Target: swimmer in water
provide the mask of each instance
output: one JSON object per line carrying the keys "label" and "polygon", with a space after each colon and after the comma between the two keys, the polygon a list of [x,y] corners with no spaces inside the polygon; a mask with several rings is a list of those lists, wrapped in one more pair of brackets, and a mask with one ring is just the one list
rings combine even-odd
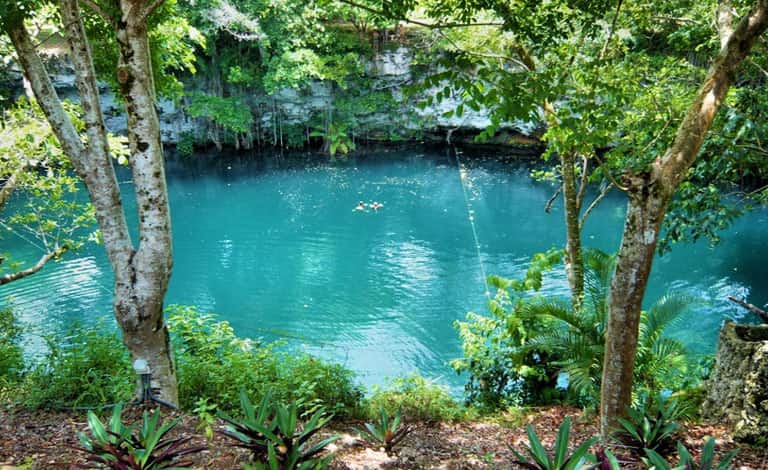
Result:
{"label": "swimmer in water", "polygon": [[354,209],[356,211],[364,211],[366,206],[365,205],[361,200]]}
{"label": "swimmer in water", "polygon": [[376,211],[381,208],[383,207],[383,205],[379,203],[374,201],[371,205],[371,208]]}

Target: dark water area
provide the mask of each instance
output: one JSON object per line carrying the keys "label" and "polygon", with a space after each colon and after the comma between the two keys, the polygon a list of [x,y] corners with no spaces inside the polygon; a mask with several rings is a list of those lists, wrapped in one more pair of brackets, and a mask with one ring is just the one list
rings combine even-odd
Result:
{"label": "dark water area", "polygon": [[[529,175],[536,162],[513,162],[487,151],[459,155],[459,159],[445,150],[408,148],[371,153],[334,165],[317,156],[200,155],[170,161],[167,170],[174,231],[174,269],[166,303],[196,305],[202,312],[214,312],[231,323],[239,335],[286,340],[291,347],[336,360],[355,370],[364,384],[382,384],[385,379],[415,371],[459,391],[464,382],[446,364],[461,354],[458,336],[452,325],[470,312],[486,313],[485,275],[522,276],[532,254],[564,244],[564,222],[560,200],[549,214],[542,209],[554,190],[550,184],[532,181]],[[758,210],[741,219],[722,236],[722,243],[713,249],[705,243],[678,246],[656,260],[646,300],[648,304],[668,292],[685,290],[704,300],[673,331],[696,353],[713,353],[720,324],[726,318],[741,318],[745,311],[725,300],[728,295],[747,297],[759,307],[768,302],[768,246],[764,240],[768,211]],[[89,246],[29,278],[0,288],[0,298],[13,304],[23,320],[41,333],[64,329],[75,321],[89,324],[111,315],[112,276],[102,246]],[[624,216],[624,196],[617,192],[606,198],[590,217],[583,232],[585,245],[613,252],[618,248]],[[559,268],[546,278],[544,292],[567,296],[567,281]],[[11,236],[4,250],[36,260],[36,249]],[[354,211],[357,201],[383,203],[381,210]],[[124,192],[130,192],[129,172],[120,172]],[[130,219],[135,220],[135,204],[128,198]]]}

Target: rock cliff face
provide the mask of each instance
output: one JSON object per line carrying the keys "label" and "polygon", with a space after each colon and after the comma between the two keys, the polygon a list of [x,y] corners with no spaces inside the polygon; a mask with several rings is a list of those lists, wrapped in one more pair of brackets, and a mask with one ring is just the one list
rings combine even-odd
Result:
{"label": "rock cliff face", "polygon": [[[412,63],[412,55],[408,48],[400,46],[379,52],[366,66],[364,71],[371,90],[359,90],[363,96],[368,92],[388,94],[389,106],[373,107],[356,118],[357,125],[366,131],[357,133],[357,139],[380,141],[387,141],[394,137],[406,135],[429,141],[473,142],[475,136],[490,124],[489,116],[483,111],[466,110],[461,117],[447,115],[459,104],[456,98],[448,98],[422,109],[416,106],[418,97],[405,97],[404,86],[421,78]],[[270,96],[251,94],[245,89],[246,104],[253,111],[255,132],[266,134],[278,121],[280,126],[304,127],[309,135],[310,117],[334,112],[334,86],[326,82],[316,81],[300,90],[287,88],[278,91]],[[204,118],[191,118],[187,111],[188,99],[175,100],[161,99],[158,104],[163,142],[175,145],[187,136],[193,136],[198,143],[214,142],[211,131],[211,122]],[[541,144],[537,137],[537,123],[516,122],[505,126],[489,143],[521,147],[521,154],[537,155],[541,150]],[[125,133],[127,122],[121,103],[108,86],[101,85],[102,105],[108,129],[114,133]],[[61,97],[77,102],[77,94],[74,84],[74,76],[66,61],[55,60],[50,63],[54,76],[54,83]],[[204,77],[190,77],[185,84],[186,89],[206,93]],[[19,95],[23,90],[21,77],[18,73],[14,79]]]}
{"label": "rock cliff face", "polygon": [[708,394],[703,406],[702,413],[704,417],[719,421],[724,421],[733,427],[735,440],[761,445],[768,444],[768,325],[738,325],[728,321],[721,331],[716,358],[715,369],[707,384]]}

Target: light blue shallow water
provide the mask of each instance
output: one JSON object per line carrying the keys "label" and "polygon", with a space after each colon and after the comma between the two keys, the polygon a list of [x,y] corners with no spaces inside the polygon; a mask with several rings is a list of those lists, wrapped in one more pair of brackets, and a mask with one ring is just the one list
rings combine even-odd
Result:
{"label": "light blue shallow water", "polygon": [[[455,159],[445,153],[413,149],[366,156],[344,165],[249,156],[200,156],[186,162],[170,162],[168,172],[173,219],[175,267],[166,303],[194,304],[231,322],[239,335],[285,338],[295,347],[339,361],[357,371],[363,384],[380,384],[387,378],[416,370],[458,390],[463,383],[445,363],[461,353],[453,322],[471,311],[484,312],[485,292],[481,263],[487,273],[512,277],[522,274],[530,255],[564,243],[562,203],[547,215],[542,208],[552,192],[551,186],[529,180],[529,165],[502,163],[493,158],[461,157],[466,167],[466,203]],[[726,295],[748,296],[758,306],[768,301],[768,247],[763,236],[768,210],[749,214],[723,236],[723,241],[714,251],[705,244],[675,246],[671,253],[656,260],[647,299],[652,300],[670,290],[688,289],[708,302],[687,317],[676,333],[696,352],[713,352],[721,319],[744,314],[725,300]],[[0,288],[0,298],[11,297],[23,320],[43,331],[57,330],[76,320],[89,322],[110,313],[112,278],[102,247],[93,246],[27,279]],[[625,205],[620,194],[613,194],[593,213],[584,231],[585,244],[610,251],[618,249]],[[546,280],[545,291],[566,295],[565,278],[558,270]],[[30,260],[38,253],[11,236],[6,251],[26,250]],[[380,211],[357,212],[352,210],[359,201],[384,203]],[[475,244],[469,216],[473,216],[479,244]]]}

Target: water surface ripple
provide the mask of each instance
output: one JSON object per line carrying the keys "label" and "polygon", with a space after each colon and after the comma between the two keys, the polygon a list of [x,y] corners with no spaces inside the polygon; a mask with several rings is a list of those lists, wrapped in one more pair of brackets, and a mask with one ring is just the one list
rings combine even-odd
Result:
{"label": "water surface ripple", "polygon": [[[502,164],[494,159],[463,157],[467,197],[465,201],[455,160],[447,154],[413,150],[368,156],[345,165],[302,163],[284,159],[202,156],[169,164],[168,173],[174,232],[174,270],[166,303],[192,304],[230,321],[239,334],[286,340],[297,348],[342,362],[357,371],[365,384],[381,384],[385,379],[415,370],[459,390],[463,382],[445,363],[460,354],[459,340],[452,324],[470,311],[485,313],[485,289],[480,268],[481,261],[487,273],[512,277],[522,275],[530,255],[564,243],[563,216],[559,202],[549,215],[542,208],[553,191],[550,185],[531,181],[527,164]],[[728,295],[748,296],[759,306],[767,301],[768,277],[763,262],[768,253],[761,231],[768,221],[768,211],[758,211],[747,216],[724,234],[722,244],[713,250],[704,243],[676,246],[670,254],[656,260],[647,298],[652,300],[671,290],[688,290],[705,301],[673,332],[697,352],[713,352],[720,321],[744,313],[723,299]],[[74,321],[91,322],[110,313],[112,278],[102,247],[93,246],[26,279],[1,288],[0,297],[13,303],[24,320],[44,332],[63,328]],[[584,230],[584,244],[612,251],[619,245],[625,205],[620,194],[613,194],[593,213]],[[566,295],[566,279],[559,270],[546,278],[545,291]],[[35,249],[12,237],[4,241],[13,252],[35,259]],[[358,201],[383,203],[380,211],[352,211]],[[477,247],[470,223],[470,215],[476,225]],[[135,215],[135,203],[128,201],[130,215]]]}

